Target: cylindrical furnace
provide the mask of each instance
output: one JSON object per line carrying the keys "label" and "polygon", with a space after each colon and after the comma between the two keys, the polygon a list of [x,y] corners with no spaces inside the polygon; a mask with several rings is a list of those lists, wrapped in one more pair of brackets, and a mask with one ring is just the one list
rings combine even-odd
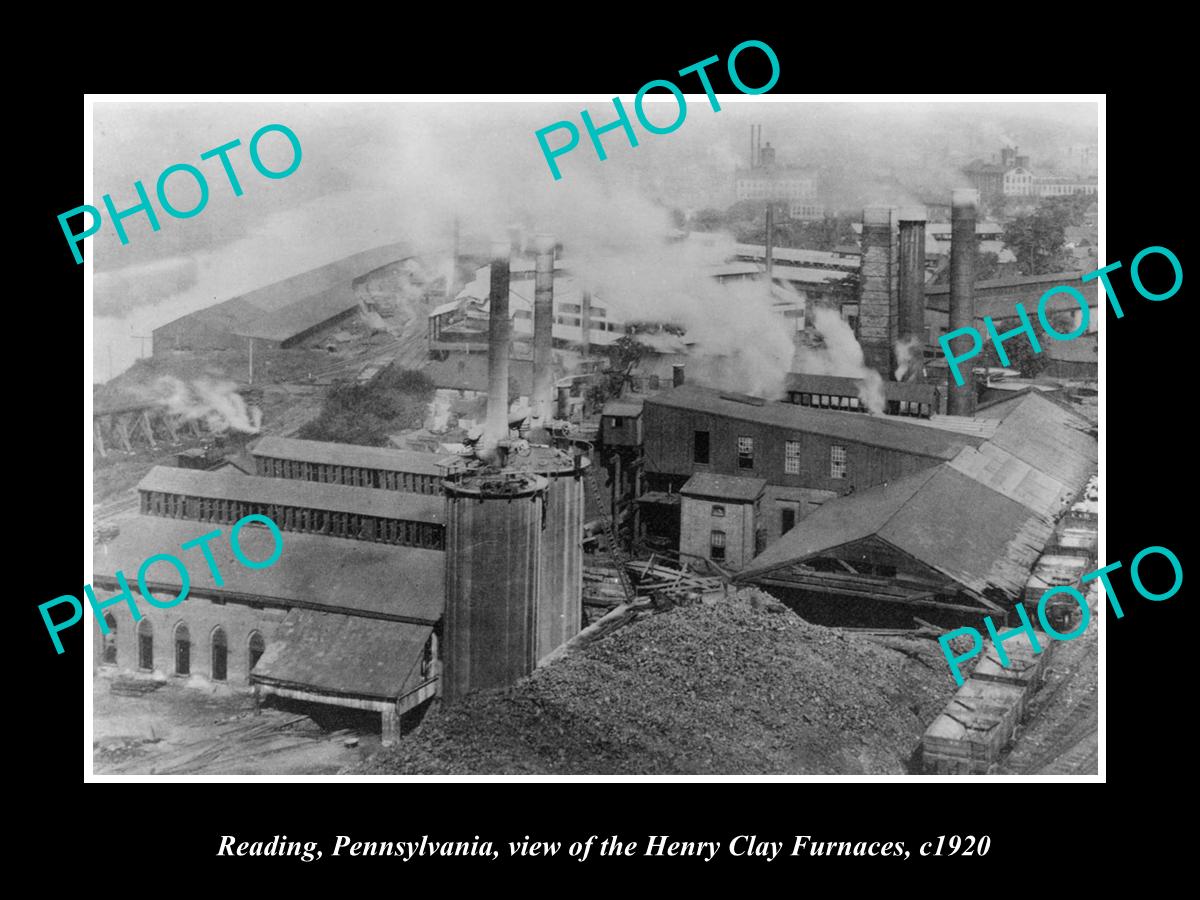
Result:
{"label": "cylindrical furnace", "polygon": [[546,497],[546,526],[542,536],[539,595],[536,626],[537,638],[536,654],[539,661],[579,632],[582,627],[584,489],[583,480],[590,460],[546,446],[532,446],[527,455],[513,454],[508,459],[508,467],[542,476],[549,482]]}
{"label": "cylindrical furnace", "polygon": [[474,690],[504,687],[533,671],[537,660],[537,616],[547,479],[525,471],[467,475],[445,481],[446,505],[446,601],[442,697],[448,704]]}

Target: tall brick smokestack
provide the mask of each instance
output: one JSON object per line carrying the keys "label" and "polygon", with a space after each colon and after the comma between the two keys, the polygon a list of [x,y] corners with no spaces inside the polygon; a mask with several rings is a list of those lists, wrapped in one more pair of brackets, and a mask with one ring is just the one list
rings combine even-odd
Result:
{"label": "tall brick smokestack", "polygon": [[879,372],[885,380],[894,380],[893,346],[897,338],[897,319],[896,249],[893,233],[893,214],[889,208],[868,208],[863,211],[862,249],[859,292],[859,341],[863,351],[865,365]]}
{"label": "tall brick smokestack", "polygon": [[[974,312],[973,291],[977,247],[976,238],[976,221],[979,192],[972,189],[957,189],[952,191],[951,208],[950,294],[949,307],[949,331],[974,326]],[[962,373],[963,386],[957,386],[952,370],[948,375],[947,412],[952,415],[974,416],[976,409],[976,392],[974,375],[969,364]]]}
{"label": "tall brick smokestack", "polygon": [[899,270],[898,331],[900,341],[909,345],[907,360],[897,361],[904,370],[898,380],[912,380],[920,377],[924,360],[925,320],[924,276],[926,211],[924,207],[909,207],[899,211]]}
{"label": "tall brick smokestack", "polygon": [[495,242],[492,247],[490,271],[489,316],[489,356],[488,360],[489,388],[485,435],[487,443],[491,443],[508,438],[509,380],[510,323],[509,312],[510,274],[509,263],[510,244],[506,242]]}
{"label": "tall brick smokestack", "polygon": [[555,399],[553,373],[552,344],[553,318],[553,287],[555,243],[552,237],[539,234],[535,239],[536,258],[534,308],[533,376],[532,415],[532,425],[535,439],[542,443],[549,438],[545,431],[548,422],[553,416]]}

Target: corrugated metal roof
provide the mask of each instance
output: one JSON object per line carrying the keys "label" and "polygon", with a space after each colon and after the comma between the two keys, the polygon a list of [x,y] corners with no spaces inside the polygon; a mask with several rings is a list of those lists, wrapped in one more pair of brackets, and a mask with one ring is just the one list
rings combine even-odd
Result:
{"label": "corrugated metal roof", "polygon": [[[412,257],[415,253],[407,243],[394,243],[371,249],[273,283],[179,318],[160,328],[189,320],[212,322],[223,328],[234,329],[246,326],[262,317],[264,313],[280,313],[279,321],[288,321],[286,313],[288,308],[299,301],[321,294],[340,284],[349,285],[353,280],[390,263]],[[294,329],[291,334],[298,333],[301,329]]]}
{"label": "corrugated metal roof", "polygon": [[682,495],[699,496],[735,500],[741,502],[751,502],[761,496],[767,484],[764,479],[706,473],[693,474],[678,492]]}
{"label": "corrugated metal roof", "polygon": [[963,446],[977,446],[983,438],[921,427],[897,417],[860,414],[854,415],[839,411],[818,409],[774,401],[758,406],[725,399],[720,391],[692,384],[666,390],[646,399],[646,406],[656,405],[694,410],[811,433],[841,438],[858,443],[948,460],[953,458]]}
{"label": "corrugated metal roof", "polygon": [[1054,518],[1060,514],[1077,491],[989,442],[977,448],[965,448],[948,465],[998,492],[1047,517]]}
{"label": "corrugated metal roof", "polygon": [[305,610],[291,610],[279,625],[252,673],[251,682],[313,689],[320,692],[367,698],[391,700],[397,697],[422,657],[423,649],[432,631],[432,627]]}
{"label": "corrugated metal roof", "polygon": [[879,531],[934,475],[935,469],[931,468],[861,492],[829,500],[814,510],[781,538],[753,560],[741,573],[741,577],[763,573],[798,562],[836,547],[866,538]]}
{"label": "corrugated metal roof", "polygon": [[316,294],[299,299],[279,310],[271,310],[234,329],[234,333],[240,336],[276,341],[285,341],[360,306],[350,282],[346,282]]}
{"label": "corrugated metal roof", "polygon": [[[284,532],[281,556],[269,569],[251,570],[236,560],[229,541],[230,526],[142,515],[122,523],[117,537],[94,552],[94,575],[112,578],[118,570],[126,573],[136,594],[136,574],[146,557],[158,553],[174,554],[187,566],[193,592],[218,596],[227,593],[270,598],[285,604],[302,603],[346,611],[398,617],[433,624],[441,618],[444,607],[444,552],[332,537]],[[276,544],[266,527],[246,526],[239,532],[239,545],[246,556],[256,561],[270,558]],[[180,545],[218,528],[222,535],[208,543],[224,584],[217,586],[199,546],[182,552]],[[173,565],[158,562],[147,571],[149,582],[179,587],[179,577]]]}
{"label": "corrugated metal roof", "polygon": [[439,496],[276,478],[160,466],[155,466],[139,484],[137,489],[217,499],[235,499],[250,503],[274,504],[436,524],[444,524],[444,499]]}
{"label": "corrugated metal roof", "polygon": [[[842,253],[799,248],[773,247],[772,253],[775,260],[801,264],[806,263],[820,263],[847,269],[858,269],[859,259],[847,260]],[[735,256],[757,259],[765,259],[765,247],[761,245],[747,244],[735,244],[734,251]],[[858,249],[853,248],[853,255],[858,256]]]}
{"label": "corrugated metal roof", "polygon": [[1073,493],[1081,490],[1097,466],[1097,441],[1087,432],[1091,425],[1084,419],[1038,393],[1031,393],[1021,397],[1006,410],[996,431],[990,440],[995,445],[1070,488]]}
{"label": "corrugated metal roof", "polygon": [[264,436],[250,452],[256,457],[266,457],[382,470],[435,476],[444,475],[449,467],[461,464],[462,458],[415,451],[270,436]]}
{"label": "corrugated metal roof", "polygon": [[843,544],[876,536],[978,595],[985,597],[990,589],[997,589],[1014,598],[1020,595],[1030,571],[1054,528],[1050,519],[999,493],[953,467],[943,465],[858,494],[831,500],[813,512],[741,572],[742,579],[797,562]]}
{"label": "corrugated metal roof", "polygon": [[629,397],[617,400],[612,400],[603,405],[602,416],[629,417],[636,417],[642,414],[645,398],[633,399]]}

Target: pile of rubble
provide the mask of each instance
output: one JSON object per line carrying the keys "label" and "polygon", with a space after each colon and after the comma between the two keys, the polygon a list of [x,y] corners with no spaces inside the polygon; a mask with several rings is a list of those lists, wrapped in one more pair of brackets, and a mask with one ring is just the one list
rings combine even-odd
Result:
{"label": "pile of rubble", "polygon": [[905,773],[925,727],[939,712],[956,688],[935,640],[909,640],[895,650],[867,637],[809,624],[766,595],[751,588],[711,605],[686,606],[644,616],[609,636],[569,654],[507,689],[474,694],[450,708],[434,708],[415,732],[354,771],[361,773],[450,774],[604,774]]}

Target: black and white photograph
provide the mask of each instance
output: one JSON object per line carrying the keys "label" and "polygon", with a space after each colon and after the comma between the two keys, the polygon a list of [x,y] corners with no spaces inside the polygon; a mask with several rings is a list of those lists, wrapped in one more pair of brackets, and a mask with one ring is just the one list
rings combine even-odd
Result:
{"label": "black and white photograph", "polygon": [[[806,99],[719,86],[714,96],[685,76],[643,95],[231,99],[96,97],[87,107],[92,178],[85,206],[62,218],[64,258],[84,270],[89,290],[91,579],[74,629],[86,632],[88,776],[101,780],[475,776],[1029,778],[1102,781],[1098,628],[1109,606],[1100,545],[1100,327],[1111,301],[1105,274],[1102,97]],[[1156,251],[1120,271],[1122,303],[1145,305],[1127,281],[1131,266],[1149,292],[1169,297],[1174,256]],[[67,603],[42,611],[51,643],[70,614]],[[1162,553],[1141,565],[1170,573]]]}

